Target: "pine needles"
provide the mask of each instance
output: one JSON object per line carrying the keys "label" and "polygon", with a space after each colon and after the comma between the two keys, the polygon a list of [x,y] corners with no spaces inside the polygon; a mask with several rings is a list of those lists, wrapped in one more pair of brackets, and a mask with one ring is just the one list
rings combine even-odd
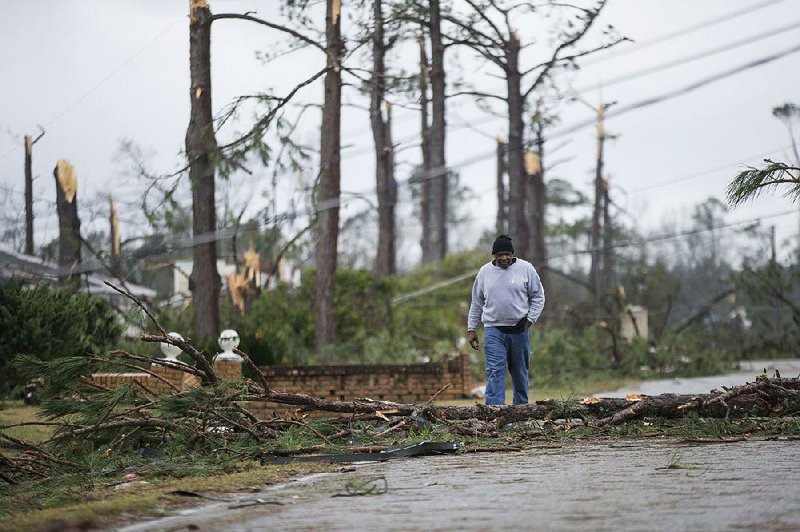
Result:
{"label": "pine needles", "polygon": [[771,161],[767,159],[765,168],[751,168],[738,174],[726,189],[726,196],[731,206],[737,206],[757,197],[763,192],[775,189],[782,185],[788,185],[788,189],[784,192],[784,196],[795,201],[800,197],[800,168],[788,165],[784,163]]}

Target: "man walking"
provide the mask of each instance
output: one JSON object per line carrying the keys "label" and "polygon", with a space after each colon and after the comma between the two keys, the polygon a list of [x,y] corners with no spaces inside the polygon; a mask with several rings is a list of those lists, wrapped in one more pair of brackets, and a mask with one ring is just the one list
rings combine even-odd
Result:
{"label": "man walking", "polygon": [[485,401],[487,405],[505,405],[505,373],[507,364],[513,386],[513,404],[528,404],[528,371],[530,360],[530,344],[529,327],[538,320],[543,309],[545,300],[543,287],[538,274],[531,263],[515,257],[512,239],[507,235],[500,235],[494,242],[492,249],[493,260],[482,267],[477,274],[472,290],[472,299],[468,317],[467,336],[472,349],[480,348],[476,330],[480,321],[484,324],[484,350],[487,379]]}

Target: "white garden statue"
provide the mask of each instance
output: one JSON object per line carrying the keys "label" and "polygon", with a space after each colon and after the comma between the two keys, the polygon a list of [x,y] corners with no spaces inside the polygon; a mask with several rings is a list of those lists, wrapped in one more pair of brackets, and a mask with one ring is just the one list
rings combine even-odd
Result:
{"label": "white garden statue", "polygon": [[240,340],[238,333],[234,330],[230,329],[226,329],[221,332],[218,341],[218,343],[223,352],[216,355],[214,360],[218,360],[243,361],[243,358],[232,351],[239,346]]}
{"label": "white garden statue", "polygon": [[[178,355],[182,354],[182,349],[179,347],[169,343],[165,342],[161,342],[160,347],[165,359],[170,360],[176,361]],[[183,341],[184,339],[179,333],[175,332],[169,332],[167,336]]]}

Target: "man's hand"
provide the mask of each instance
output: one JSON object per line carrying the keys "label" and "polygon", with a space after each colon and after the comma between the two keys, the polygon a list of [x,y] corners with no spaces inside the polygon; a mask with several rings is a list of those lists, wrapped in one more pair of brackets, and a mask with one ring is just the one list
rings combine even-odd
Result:
{"label": "man's hand", "polygon": [[478,340],[477,333],[474,331],[468,331],[467,334],[467,338],[470,345],[474,350],[478,350],[480,345]]}

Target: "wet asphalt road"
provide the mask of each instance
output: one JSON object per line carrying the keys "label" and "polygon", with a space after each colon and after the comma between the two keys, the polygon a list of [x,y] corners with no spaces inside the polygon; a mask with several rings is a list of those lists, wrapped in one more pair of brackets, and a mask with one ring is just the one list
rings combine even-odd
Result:
{"label": "wet asphalt road", "polygon": [[659,379],[660,380],[643,381],[634,386],[595,394],[599,397],[623,397],[628,394],[634,394],[657,395],[665,393],[692,394],[707,393],[716,388],[731,387],[754,381],[757,375],[762,374],[766,369],[766,374],[771,377],[775,375],[775,371],[779,370],[781,377],[797,377],[800,372],[800,359],[786,359],[780,360],[741,361],[739,365],[740,371],[725,374],[702,377]]}
{"label": "wet asphalt road", "polygon": [[[239,505],[260,500],[269,503],[232,509],[236,504],[218,503],[189,510],[182,514],[130,527],[125,530],[503,530],[800,530],[800,441],[749,441],[719,444],[681,444],[651,441],[552,444],[515,453],[474,454],[409,458],[355,467],[353,471],[316,475],[273,487],[257,494],[240,495]],[[348,481],[384,477],[388,488],[384,494],[344,497]],[[669,463],[679,463],[686,468],[668,469]]]}

